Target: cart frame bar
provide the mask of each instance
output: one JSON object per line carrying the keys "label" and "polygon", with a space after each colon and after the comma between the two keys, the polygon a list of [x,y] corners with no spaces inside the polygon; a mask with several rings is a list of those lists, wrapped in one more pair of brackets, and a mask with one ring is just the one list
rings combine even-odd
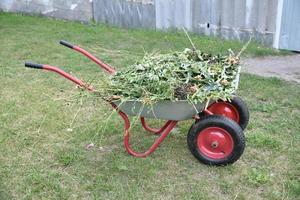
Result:
{"label": "cart frame bar", "polygon": [[[141,116],[141,124],[145,130],[155,134],[160,134],[158,138],[157,138],[149,149],[142,153],[137,152],[132,149],[129,143],[130,135],[130,121],[126,113],[122,112],[117,105],[112,102],[108,102],[112,107],[118,111],[118,113],[122,118],[124,122],[124,145],[127,152],[131,155],[138,157],[146,157],[153,153],[156,149],[172,130],[176,125],[179,121],[168,120],[162,127],[157,129],[149,127],[146,123],[145,118]],[[51,71],[56,73],[71,81],[81,87],[91,92],[95,92],[95,90],[92,86],[85,83],[81,80],[72,75],[57,67],[45,64],[38,64],[29,62],[25,62],[25,67],[33,68],[38,69],[42,69],[47,71]],[[98,65],[107,72],[112,75],[116,73],[115,69],[94,56],[85,50],[78,46],[72,44],[68,42],[61,40],[59,43],[67,47],[79,52],[87,57]]]}

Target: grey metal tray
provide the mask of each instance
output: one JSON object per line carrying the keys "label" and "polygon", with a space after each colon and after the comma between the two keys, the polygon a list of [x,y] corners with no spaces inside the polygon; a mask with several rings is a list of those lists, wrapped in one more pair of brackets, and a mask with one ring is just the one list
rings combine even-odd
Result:
{"label": "grey metal tray", "polygon": [[[122,102],[120,101],[113,101],[119,108],[121,110],[128,115],[133,116],[139,116],[147,118],[152,118],[170,120],[179,121],[186,120],[190,119],[205,108],[205,103],[191,104],[186,100],[174,101],[176,102],[168,101],[160,101],[152,105],[145,105],[140,101],[134,101],[134,100]],[[239,66],[237,75],[235,80],[236,84],[236,90],[238,86],[240,76],[241,66]],[[213,102],[209,102],[209,106],[210,104]]]}
{"label": "grey metal tray", "polygon": [[205,105],[204,103],[199,103],[195,105],[190,104],[189,102],[185,100],[172,102],[173,101],[160,101],[154,104],[150,105],[146,105],[144,104],[140,101],[135,101],[131,100],[133,101],[127,101],[123,102],[119,101],[114,101],[114,102],[118,107],[119,109],[128,115],[133,116],[139,116],[147,118],[151,118],[180,121],[190,119],[194,116],[199,112],[200,112],[204,109]]}

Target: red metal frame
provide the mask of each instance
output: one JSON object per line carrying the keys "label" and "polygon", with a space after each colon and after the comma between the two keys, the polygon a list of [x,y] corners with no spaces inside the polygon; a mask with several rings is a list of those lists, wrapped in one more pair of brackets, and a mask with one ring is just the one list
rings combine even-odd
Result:
{"label": "red metal frame", "polygon": [[[208,156],[212,158],[217,159],[222,158],[220,151],[226,152],[223,154],[226,155],[231,151],[233,144],[231,136],[224,130],[217,127],[213,127],[213,130],[209,129],[205,129],[203,134],[198,134],[200,135],[197,140],[198,145],[200,150],[204,152]],[[125,148],[129,154],[138,157],[145,157],[149,155],[155,151],[155,150],[171,131],[176,125],[178,121],[174,121],[170,120],[165,123],[160,129],[152,128],[147,125],[144,117],[141,117],[141,123],[144,129],[155,134],[161,134],[154,142],[149,149],[142,153],[135,152],[131,147],[129,143],[130,135],[130,121],[128,117],[125,113],[118,109],[117,105],[111,102],[109,102],[114,109],[116,109],[124,121],[124,144]],[[62,70],[57,67],[48,65],[35,64],[31,63],[25,63],[25,66],[38,69],[43,69],[48,71],[52,71],[60,75],[73,82],[81,87],[93,92],[95,91],[93,87],[85,83],[81,80]],[[61,44],[77,51],[84,55],[93,61],[97,64],[107,72],[111,74],[115,74],[116,70],[107,64],[106,64],[85,50],[78,46],[73,45],[65,41],[60,41]],[[232,111],[232,116],[234,117],[235,108],[230,110],[225,102],[221,103],[223,104],[218,104],[215,109],[211,106],[207,109],[203,110],[205,114],[210,115],[217,113],[222,112],[222,110],[228,110]],[[219,147],[213,148],[209,148],[214,144],[220,145]],[[229,141],[229,143],[222,146],[225,141]],[[240,119],[235,118],[236,122]],[[217,153],[214,151],[218,151]]]}
{"label": "red metal frame", "polygon": [[142,125],[145,130],[155,134],[159,134],[162,133],[171,122],[172,121],[167,121],[162,127],[158,129],[156,128],[152,128],[147,125],[144,117],[142,117],[140,118],[141,122]]}
{"label": "red metal frame", "polygon": [[[124,138],[124,144],[125,148],[129,154],[138,157],[144,157],[148,156],[155,151],[155,150],[171,131],[177,123],[177,121],[173,121],[171,120],[166,122],[162,127],[158,129],[150,128],[146,123],[144,117],[141,117],[141,122],[144,129],[150,132],[157,134],[161,134],[154,142],[149,149],[142,153],[135,152],[131,147],[129,143],[130,133],[130,121],[128,117],[125,113],[118,109],[117,105],[111,102],[109,102],[114,109],[116,109],[124,121],[124,127],[125,131]],[[54,72],[62,76],[83,88],[93,92],[95,91],[93,87],[85,83],[81,80],[77,78],[57,67],[49,65],[43,64],[45,65],[30,63],[26,63],[25,66],[28,67],[50,71]],[[116,70],[107,64],[106,64],[85,50],[79,47],[80,46],[75,46],[64,41],[61,41],[61,45],[62,44],[77,51],[81,53],[93,61],[110,74],[115,74]]]}
{"label": "red metal frame", "polygon": [[68,79],[81,87],[82,87],[90,91],[94,91],[93,87],[86,84],[81,80],[62,70],[57,67],[48,65],[42,65],[42,69],[49,71],[52,71],[59,74],[60,75]]}
{"label": "red metal frame", "polygon": [[[123,119],[125,124],[124,125],[125,132],[124,137],[124,145],[126,150],[129,154],[134,156],[137,157],[146,157],[153,153],[160,144],[172,130],[175,126],[177,123],[177,121],[174,121],[170,120],[166,122],[164,126],[159,129],[159,130],[161,134],[155,141],[150,148],[146,151],[142,153],[135,152],[131,147],[129,143],[130,135],[130,121],[128,117],[125,113],[120,110],[117,109],[119,108],[113,103],[111,103],[112,107],[117,110],[119,114],[122,118]],[[141,117],[142,124],[146,125],[143,117]],[[158,130],[156,133],[158,134]]]}
{"label": "red metal frame", "polygon": [[177,123],[177,121],[169,121],[165,124],[167,124],[167,126],[160,128],[163,129],[161,135],[159,136],[148,150],[142,153],[135,152],[131,147],[129,143],[130,133],[130,122],[128,116],[123,112],[119,110],[118,112],[119,114],[123,119],[125,123],[125,125],[124,144],[125,148],[129,154],[134,156],[137,157],[146,157],[148,156],[155,151],[155,150],[166,137],[172,130],[175,126]]}
{"label": "red metal frame", "polygon": [[[132,150],[129,143],[129,129],[126,129],[125,131],[124,144],[126,149],[129,154],[134,156],[137,157],[144,157],[148,156],[152,153],[154,152],[154,151],[166,137],[171,131],[175,126],[177,123],[177,121],[171,121],[167,127],[164,130],[161,134],[160,136],[146,152],[142,153],[138,153]],[[124,116],[122,115],[121,115],[122,117]]]}
{"label": "red metal frame", "polygon": [[85,50],[78,46],[73,46],[73,49],[79,52],[87,57],[93,61],[102,68],[106,71],[111,74],[115,74],[116,70],[114,68],[98,59],[94,56]]}
{"label": "red metal frame", "polygon": [[[130,127],[130,121],[128,117],[125,113],[118,109],[118,108],[114,103],[110,102],[109,102],[114,109],[118,110],[119,115],[121,116],[124,121],[125,125],[124,144],[125,148],[129,154],[134,156],[137,157],[144,157],[148,156],[155,151],[155,150],[171,131],[175,126],[177,123],[177,121],[168,121],[159,129],[153,129],[147,126],[144,117],[141,117],[142,126],[148,131],[156,134],[160,134],[161,133],[160,137],[156,139],[156,140],[153,144],[148,150],[143,153],[139,153],[134,151],[131,147],[129,143],[130,131],[129,133]],[[84,82],[68,73],[56,67],[48,65],[42,65],[42,69],[55,72],[69,80],[82,87],[94,93],[94,89],[90,86],[86,85]]]}

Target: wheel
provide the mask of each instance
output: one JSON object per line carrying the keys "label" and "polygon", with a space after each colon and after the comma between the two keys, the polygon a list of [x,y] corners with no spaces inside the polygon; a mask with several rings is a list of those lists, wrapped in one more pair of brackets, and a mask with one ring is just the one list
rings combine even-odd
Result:
{"label": "wheel", "polygon": [[[245,102],[240,98],[236,96],[231,99],[231,101],[217,101],[211,104],[207,109],[211,112],[216,115],[221,115],[231,119],[239,124],[240,126],[243,130],[247,127],[249,120],[249,111],[247,106]],[[199,117],[206,115],[202,112]]]}
{"label": "wheel", "polygon": [[215,115],[210,115],[204,117],[200,120],[192,125],[188,133],[187,138],[187,143],[190,150],[193,155],[200,161],[205,164],[212,165],[225,165],[233,163],[238,160],[243,153],[245,146],[245,139],[242,128],[234,121],[223,116]]}

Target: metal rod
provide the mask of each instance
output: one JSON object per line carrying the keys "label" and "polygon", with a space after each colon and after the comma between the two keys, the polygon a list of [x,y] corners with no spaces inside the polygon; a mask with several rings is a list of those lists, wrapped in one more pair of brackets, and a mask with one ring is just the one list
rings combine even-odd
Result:
{"label": "metal rod", "polygon": [[81,80],[62,70],[57,67],[48,65],[42,65],[42,69],[49,71],[51,71],[55,72],[60,75],[64,77],[78,85],[90,91],[96,91],[92,88],[94,87],[89,86],[86,84]]}
{"label": "metal rod", "polygon": [[115,74],[116,70],[114,69],[109,65],[103,62],[85,50],[78,46],[74,46],[73,49],[81,53],[93,61],[102,68],[106,71],[111,74]]}
{"label": "metal rod", "polygon": [[102,61],[94,56],[90,53],[79,46],[74,45],[66,41],[62,40],[59,43],[80,53],[84,55],[93,61],[102,68],[106,71],[111,74],[115,74],[116,70],[114,68],[107,64]]}
{"label": "metal rod", "polygon": [[[119,110],[119,114],[123,119],[125,123],[125,127],[124,144],[125,148],[130,155],[137,157],[146,157],[148,156],[155,151],[155,150],[166,137],[176,125],[177,123],[177,121],[169,121],[169,123],[166,127],[161,134],[159,138],[157,138],[150,148],[146,151],[142,153],[135,152],[131,147],[129,143],[130,131],[129,133],[130,126],[130,122],[128,116],[123,112]],[[115,104],[113,104],[111,105],[115,108],[117,108]]]}
{"label": "metal rod", "polygon": [[145,130],[155,134],[159,134],[165,130],[167,126],[171,123],[171,121],[167,121],[162,127],[158,129],[156,128],[152,128],[148,126],[146,122],[144,117],[139,118],[141,119],[141,121],[142,125]]}

